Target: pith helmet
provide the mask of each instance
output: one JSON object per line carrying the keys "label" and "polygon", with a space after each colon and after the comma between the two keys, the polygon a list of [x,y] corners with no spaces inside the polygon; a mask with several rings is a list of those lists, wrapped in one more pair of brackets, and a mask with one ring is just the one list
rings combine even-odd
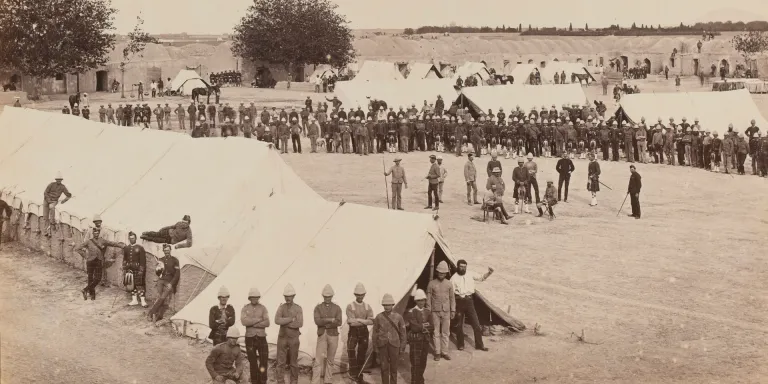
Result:
{"label": "pith helmet", "polygon": [[261,297],[261,295],[259,289],[255,287],[251,287],[248,293],[248,298],[255,297]]}
{"label": "pith helmet", "polygon": [[295,296],[296,294],[294,287],[290,284],[287,284],[284,289],[283,296]]}
{"label": "pith helmet", "polygon": [[441,261],[436,268],[437,272],[442,273],[449,273],[450,271],[446,262],[445,261]]}
{"label": "pith helmet", "polygon": [[236,339],[240,337],[240,333],[238,328],[235,326],[231,327],[227,330],[226,338],[234,338]]}
{"label": "pith helmet", "polygon": [[354,289],[354,294],[357,295],[362,295],[366,294],[366,290],[363,284],[358,282]]}
{"label": "pith helmet", "polygon": [[230,295],[229,291],[228,290],[225,286],[221,286],[218,292],[217,297],[229,297]]}
{"label": "pith helmet", "polygon": [[394,305],[396,304],[391,294],[384,294],[382,300],[381,304],[384,305]]}
{"label": "pith helmet", "polygon": [[329,284],[326,284],[322,291],[322,296],[325,297],[330,297],[334,296],[334,292],[332,288]]}
{"label": "pith helmet", "polygon": [[426,295],[424,291],[420,289],[417,289],[414,296],[414,300],[426,300]]}

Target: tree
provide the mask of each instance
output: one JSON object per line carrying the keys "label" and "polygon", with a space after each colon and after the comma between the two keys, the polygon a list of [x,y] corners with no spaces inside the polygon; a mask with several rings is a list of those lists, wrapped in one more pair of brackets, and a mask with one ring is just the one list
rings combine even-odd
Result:
{"label": "tree", "polygon": [[589,31],[588,23],[586,23],[585,26],[585,30],[588,31]]}
{"label": "tree", "polygon": [[740,53],[749,67],[751,68],[751,58],[768,50],[768,37],[761,31],[751,31],[746,33],[734,36],[731,41],[733,48]]}
{"label": "tree", "polygon": [[528,29],[528,31],[531,31],[532,30],[531,25],[532,24],[529,24]]}
{"label": "tree", "polygon": [[108,32],[114,29],[112,22],[116,9],[109,7],[109,3],[101,0],[41,0],[33,2],[22,0],[0,0],[0,66],[11,68],[33,78],[34,84],[31,99],[38,99],[42,79],[54,77],[58,74],[69,73],[78,75],[106,64],[109,52],[114,48],[115,35]]}
{"label": "tree", "polygon": [[411,28],[408,28],[404,29],[404,34],[407,35],[411,35],[415,34],[415,30]]}
{"label": "tree", "polygon": [[336,12],[337,5],[327,0],[254,0],[254,4],[234,29],[232,52],[239,56],[252,61],[263,61],[274,64],[283,64],[290,72],[293,66],[327,63],[338,68],[343,67],[354,59],[355,53],[352,44],[353,37],[346,18]]}
{"label": "tree", "polygon": [[637,23],[633,22],[631,28],[632,30],[633,28],[633,30],[637,28],[636,24]]}
{"label": "tree", "polygon": [[522,32],[522,25],[523,24],[519,23],[518,30],[518,32]]}
{"label": "tree", "polygon": [[569,23],[569,31],[573,31],[573,27],[572,23]]}
{"label": "tree", "polygon": [[124,89],[125,91],[125,72],[127,64],[136,56],[143,57],[143,51],[147,43],[152,43],[156,44],[160,42],[154,37],[143,31],[142,24],[143,26],[144,21],[141,16],[137,16],[137,21],[133,31],[128,34],[128,44],[123,48],[122,55],[122,59],[120,63],[121,79],[121,98],[125,98]]}

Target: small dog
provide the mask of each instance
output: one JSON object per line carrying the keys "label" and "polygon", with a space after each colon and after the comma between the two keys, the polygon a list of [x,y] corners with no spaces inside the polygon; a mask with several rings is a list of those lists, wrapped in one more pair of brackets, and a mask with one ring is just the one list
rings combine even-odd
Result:
{"label": "small dog", "polygon": [[326,142],[324,138],[320,137],[316,139],[316,146],[319,148],[325,149],[326,147]]}

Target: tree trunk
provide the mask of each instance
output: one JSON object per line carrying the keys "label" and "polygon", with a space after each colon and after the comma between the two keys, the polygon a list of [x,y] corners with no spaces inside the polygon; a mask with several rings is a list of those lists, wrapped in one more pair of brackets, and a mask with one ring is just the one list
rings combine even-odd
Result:
{"label": "tree trunk", "polygon": [[80,73],[77,73],[76,76],[76,86],[77,92],[79,95],[80,91],[79,74]]}
{"label": "tree trunk", "polygon": [[125,72],[124,68],[122,69],[121,70],[121,98],[124,99],[125,97],[125,92],[124,82],[125,84],[124,76]]}

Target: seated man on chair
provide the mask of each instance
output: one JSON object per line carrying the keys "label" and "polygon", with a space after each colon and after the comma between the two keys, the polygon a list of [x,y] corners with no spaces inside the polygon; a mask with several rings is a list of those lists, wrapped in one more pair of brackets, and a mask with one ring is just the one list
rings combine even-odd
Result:
{"label": "seated man on chair", "polygon": [[143,232],[141,236],[141,239],[157,243],[165,243],[173,245],[175,249],[186,248],[190,248],[193,243],[191,227],[191,219],[189,215],[185,215],[182,220],[174,225],[165,227],[156,232],[151,231]]}
{"label": "seated man on chair", "polygon": [[500,190],[496,184],[490,184],[490,191],[486,193],[486,194],[482,208],[487,211],[492,212],[498,215],[502,224],[508,224],[508,220],[512,218],[512,216],[508,215],[502,201],[502,196],[499,192]]}

